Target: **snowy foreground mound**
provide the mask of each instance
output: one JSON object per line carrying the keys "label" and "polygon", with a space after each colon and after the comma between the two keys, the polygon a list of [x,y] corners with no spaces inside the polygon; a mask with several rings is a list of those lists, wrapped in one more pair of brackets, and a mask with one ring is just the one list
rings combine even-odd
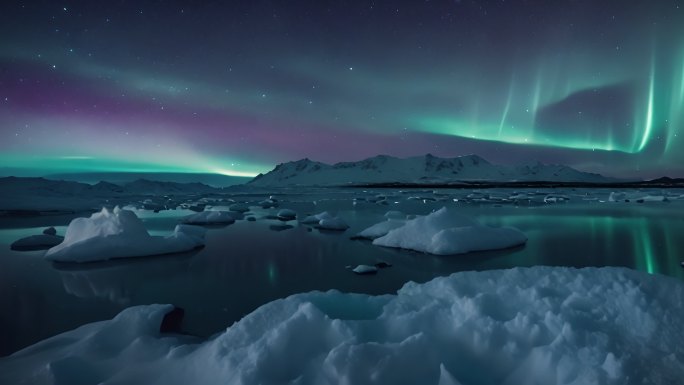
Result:
{"label": "snowy foreground mound", "polygon": [[[507,248],[524,244],[527,240],[526,235],[514,228],[505,227],[501,228],[481,225],[469,218],[457,214],[454,209],[443,208],[428,215],[409,220],[403,224],[395,220],[389,220],[375,225],[361,232],[358,236],[369,238],[377,236],[373,241],[374,245],[415,250],[427,253],[441,255],[461,254],[473,251],[493,250]],[[381,233],[386,230],[385,234]]]}
{"label": "snowy foreground mound", "polygon": [[117,258],[136,257],[174,253],[188,251],[204,245],[204,229],[195,226],[177,225],[173,233],[166,237],[152,236],[148,233],[140,219],[131,211],[116,207],[111,211],[105,208],[100,212],[92,214],[89,218],[77,218],[71,221],[66,231],[65,238],[62,243],[49,249],[45,255],[46,259],[55,261],[76,262],[87,262]]}
{"label": "snowy foreground mound", "polygon": [[266,304],[208,341],[193,344],[187,337],[159,333],[160,322],[171,305],[153,305],[128,308],[111,320],[90,324],[48,339],[0,360],[0,383],[63,384],[99,383],[118,384],[517,384],[680,384],[684,373],[684,284],[677,280],[619,268],[584,268],[535,267],[495,271],[458,273],[423,284],[407,283],[396,295],[372,296],[331,291],[300,294]]}

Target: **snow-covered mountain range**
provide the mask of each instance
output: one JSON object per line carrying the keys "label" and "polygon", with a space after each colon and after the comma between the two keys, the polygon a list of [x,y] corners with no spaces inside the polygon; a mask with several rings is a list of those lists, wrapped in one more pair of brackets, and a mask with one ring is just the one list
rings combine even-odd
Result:
{"label": "snow-covered mountain range", "polygon": [[617,180],[593,173],[582,172],[564,165],[549,165],[538,162],[514,166],[496,165],[476,155],[469,155],[452,158],[442,158],[427,154],[428,155],[406,158],[400,158],[384,155],[380,155],[356,162],[342,162],[331,165],[306,159],[277,165],[273,170],[265,174],[260,174],[250,181],[248,185],[259,186],[312,186],[316,185],[323,186],[365,184],[400,183],[422,184],[472,182],[571,182],[604,183],[613,182]]}
{"label": "snow-covered mountain range", "polygon": [[197,196],[203,194],[220,194],[224,190],[198,183],[182,183],[153,181],[141,179],[121,185],[101,181],[93,185],[79,182],[47,179],[39,177],[2,177],[0,181],[0,210],[53,211],[80,211],[100,208],[104,205],[126,204],[135,201],[141,201],[147,198],[160,198],[166,195],[177,197],[182,196]]}

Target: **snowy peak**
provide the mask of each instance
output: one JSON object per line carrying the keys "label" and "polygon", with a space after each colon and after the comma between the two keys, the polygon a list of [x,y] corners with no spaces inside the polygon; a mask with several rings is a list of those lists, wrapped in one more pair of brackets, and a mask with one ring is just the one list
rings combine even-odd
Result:
{"label": "snowy peak", "polygon": [[485,159],[474,154],[451,158],[442,158],[430,154],[402,159],[386,155],[380,155],[354,162],[342,162],[330,165],[314,161],[307,158],[296,161],[279,164],[271,171],[265,174],[261,174],[248,183],[252,185],[265,186],[312,186],[317,185],[326,186],[358,184],[393,183],[452,183],[477,181],[486,182],[542,181],[547,182],[586,182],[595,183],[610,182],[611,180],[600,175],[582,172],[563,165],[546,165],[540,162],[532,162],[517,166],[494,165]]}

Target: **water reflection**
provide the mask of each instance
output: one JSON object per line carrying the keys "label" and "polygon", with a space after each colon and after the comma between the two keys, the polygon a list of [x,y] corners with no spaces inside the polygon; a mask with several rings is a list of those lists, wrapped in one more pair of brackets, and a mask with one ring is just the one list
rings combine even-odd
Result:
{"label": "water reflection", "polygon": [[198,251],[188,253],[131,259],[126,259],[84,264],[52,263],[62,280],[64,291],[68,294],[81,298],[94,298],[106,300],[123,305],[130,305],[133,301],[133,296],[140,292],[144,286],[153,286],[157,282],[165,280],[172,280],[176,277],[187,272],[192,258]]}
{"label": "water reflection", "polygon": [[581,211],[574,214],[554,215],[508,215],[497,218],[488,217],[491,222],[523,229],[530,237],[525,253],[538,260],[536,264],[566,264],[572,266],[623,266],[630,267],[653,274],[662,274],[684,278],[680,263],[684,250],[684,242],[674,242],[677,233],[684,230],[684,224],[678,216],[661,212],[656,219],[651,212],[641,216],[636,213],[592,213],[588,211]]}

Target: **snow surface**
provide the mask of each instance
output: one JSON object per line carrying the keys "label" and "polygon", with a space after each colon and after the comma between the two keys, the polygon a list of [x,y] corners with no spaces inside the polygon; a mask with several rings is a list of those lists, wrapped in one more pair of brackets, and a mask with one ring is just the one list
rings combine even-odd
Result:
{"label": "snow surface", "polygon": [[183,219],[183,223],[190,224],[231,224],[235,222],[236,218],[235,211],[218,211],[208,210],[193,214]]}
{"label": "snow surface", "polygon": [[403,226],[406,224],[406,220],[392,219],[387,220],[373,225],[365,229],[356,235],[355,238],[361,238],[373,240],[380,237],[387,235],[390,231]]}
{"label": "snow surface", "polygon": [[[415,250],[426,253],[441,255],[461,254],[473,251],[477,251],[501,249],[523,244],[527,241],[527,237],[521,232],[514,228],[504,227],[500,228],[480,225],[470,218],[457,214],[454,209],[443,208],[428,215],[409,220],[402,226],[391,230],[385,235],[373,240],[374,245]],[[371,228],[364,230],[370,233],[375,230],[379,230],[385,222],[381,222],[379,227],[375,229]]]}
{"label": "snow surface", "polygon": [[408,283],[395,295],[373,296],[334,291],[299,294],[264,305],[204,343],[186,336],[159,333],[161,321],[172,305],[137,306],[126,309],[111,320],[89,324],[38,343],[0,360],[0,383],[5,384],[249,384],[467,384],[471,385],[490,384],[680,384],[684,367],[684,284],[676,279],[619,268],[591,268],[536,267],[482,272],[461,272],[422,284]]}
{"label": "snow surface", "polygon": [[204,229],[196,226],[182,225],[177,225],[172,234],[166,237],[149,235],[142,222],[133,212],[116,207],[111,211],[105,208],[87,218],[77,218],[71,221],[66,231],[65,238],[62,243],[48,250],[45,255],[46,259],[55,261],[76,262],[87,262],[117,258],[136,257],[183,252],[191,250],[204,245]]}

